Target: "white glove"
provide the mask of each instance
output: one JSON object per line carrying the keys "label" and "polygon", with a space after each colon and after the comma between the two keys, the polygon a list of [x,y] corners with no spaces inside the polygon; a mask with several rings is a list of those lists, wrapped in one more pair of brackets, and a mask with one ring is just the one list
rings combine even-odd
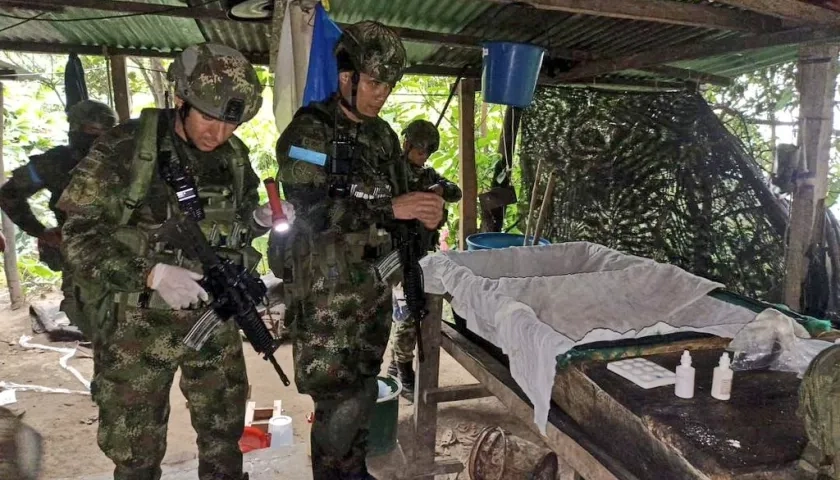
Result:
{"label": "white glove", "polygon": [[[270,204],[264,204],[255,209],[253,213],[253,218],[257,224],[265,228],[269,228],[273,226],[272,217],[272,212]],[[295,211],[293,205],[285,201],[281,200],[282,208],[290,227],[293,223],[295,218]]]}
{"label": "white glove", "polygon": [[200,300],[206,301],[210,298],[207,292],[196,282],[204,276],[181,267],[160,263],[154,266],[149,275],[147,285],[158,293],[161,297],[171,308],[178,310],[188,307],[193,304],[198,304]]}

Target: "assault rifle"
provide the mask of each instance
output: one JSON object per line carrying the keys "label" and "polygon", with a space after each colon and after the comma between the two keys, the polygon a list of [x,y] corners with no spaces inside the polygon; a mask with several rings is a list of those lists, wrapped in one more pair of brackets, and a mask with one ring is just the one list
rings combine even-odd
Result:
{"label": "assault rifle", "polygon": [[232,318],[255,350],[271,363],[284,385],[289,386],[290,382],[275,358],[274,353],[280,345],[273,337],[261,318],[256,307],[266,296],[267,288],[261,279],[252,275],[242,266],[234,263],[227,259],[220,258],[210,245],[196,222],[185,215],[177,215],[166,221],[155,233],[155,241],[163,241],[183,251],[186,257],[201,262],[205,277],[199,282],[212,298],[211,306],[198,320],[183,341],[189,347],[199,350],[219,324]]}

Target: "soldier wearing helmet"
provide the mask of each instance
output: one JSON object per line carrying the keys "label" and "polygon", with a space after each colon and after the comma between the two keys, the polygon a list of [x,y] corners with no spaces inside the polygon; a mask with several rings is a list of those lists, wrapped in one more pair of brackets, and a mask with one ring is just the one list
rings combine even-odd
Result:
{"label": "soldier wearing helmet", "polygon": [[287,198],[299,213],[296,224],[285,238],[270,237],[269,262],[276,275],[283,277],[287,308],[286,317],[294,347],[295,381],[299,391],[314,398],[315,418],[311,431],[313,479],[370,479],[365,463],[368,421],[377,399],[377,378],[388,341],[391,319],[390,290],[398,280],[392,269],[385,268],[394,254],[391,233],[397,221],[418,221],[431,230],[441,223],[443,199],[431,192],[407,192],[407,174],[397,135],[378,114],[405,69],[405,51],[397,34],[377,22],[365,21],[346,27],[336,49],[340,89],[332,98],[300,108],[277,142],[278,176]]}
{"label": "soldier wearing helmet", "polygon": [[[461,189],[455,183],[448,180],[436,172],[434,168],[426,165],[427,159],[439,149],[440,137],[437,127],[427,120],[419,119],[411,122],[403,131],[403,157],[409,168],[408,184],[411,191],[432,191],[448,203],[458,202],[462,196]],[[417,340],[415,322],[408,311],[401,286],[397,286],[392,292],[393,324],[391,334],[393,357],[388,369],[389,375],[399,378],[403,387],[401,395],[413,403],[415,373],[413,367],[414,351]],[[435,232],[427,236],[429,241],[427,251],[436,250],[439,240],[438,229],[444,226],[449,212],[444,208],[441,222]]]}
{"label": "soldier wearing helmet", "polygon": [[[202,277],[201,264],[180,254],[176,247],[153,235],[155,227],[175,214],[193,216],[218,254],[244,266],[252,275],[260,256],[251,245],[252,239],[265,233],[272,223],[269,205],[259,206],[258,179],[250,164],[247,147],[233,134],[239,125],[254,117],[261,105],[261,86],[254,69],[240,53],[223,45],[203,44],[187,48],[172,64],[167,74],[175,93],[175,109],[145,109],[140,117],[106,132],[79,166],[58,204],[69,216],[63,230],[63,251],[76,275],[80,303],[93,326],[94,373],[90,392],[99,409],[98,445],[115,464],[114,479],[160,479],[160,465],[165,453],[170,390],[176,370],[181,369],[180,388],[188,400],[192,424],[197,433],[200,480],[240,480],[244,478],[239,440],[243,430],[248,385],[240,335],[233,321],[221,324],[198,351],[188,348],[182,341],[207,307],[208,295],[198,282]],[[295,218],[292,206],[285,205],[290,222]]]}
{"label": "soldier wearing helmet", "polygon": [[[69,145],[56,146],[41,154],[32,156],[27,164],[14,170],[11,177],[0,189],[0,207],[18,227],[31,236],[37,238],[40,260],[54,271],[63,271],[63,264],[59,248],[61,240],[60,230],[66,218],[63,212],[56,208],[59,197],[70,181],[71,172],[80,160],[87,154],[96,138],[117,123],[116,113],[107,105],[93,100],[84,100],[70,107],[67,113],[69,125]],[[50,193],[49,208],[54,214],[57,227],[49,228],[41,223],[31,209],[28,199],[45,188]],[[70,276],[65,272],[62,279],[62,290],[64,297],[59,310],[65,313],[71,323],[78,325],[81,321],[76,308]]]}

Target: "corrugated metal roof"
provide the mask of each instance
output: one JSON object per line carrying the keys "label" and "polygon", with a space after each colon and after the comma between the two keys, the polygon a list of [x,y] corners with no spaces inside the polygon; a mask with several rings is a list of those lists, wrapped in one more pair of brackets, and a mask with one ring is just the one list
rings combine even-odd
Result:
{"label": "corrugated metal roof", "polygon": [[[540,10],[521,3],[500,4],[490,0],[331,0],[331,17],[339,23],[351,23],[364,19],[374,19],[389,25],[423,31],[465,35],[479,40],[506,40],[539,44],[562,57],[573,51],[582,51],[600,58],[619,57],[656,48],[664,48],[749,35],[740,32]],[[94,45],[171,51],[204,41],[223,43],[245,52],[266,58],[271,47],[271,24],[144,15],[136,15],[119,18],[66,22],[30,21],[9,29],[21,20],[0,16],[0,40],[38,42],[51,44]],[[775,47],[766,49],[705,59],[674,63],[673,66],[724,76],[733,76],[760,67],[794,59],[796,47]],[[438,45],[406,40],[410,63],[458,69],[466,66],[481,67],[480,49],[453,45]],[[62,20],[88,18],[112,17],[116,13],[67,7],[63,13],[46,13],[41,18]],[[188,5],[215,12],[223,11],[224,0],[215,0],[208,4],[203,0],[131,0],[137,2],[176,6]],[[23,18],[31,17],[39,12],[16,9],[0,9],[0,14]],[[609,76],[614,80],[618,78],[639,78],[640,72],[622,72]],[[711,5],[707,0],[670,0],[683,3]],[[651,78],[665,78],[660,75],[645,74]],[[715,3],[718,8],[733,8]]]}
{"label": "corrugated metal roof", "polygon": [[[184,18],[144,15],[129,15],[106,11],[76,8],[66,8],[64,12],[59,13],[49,12],[38,18],[0,32],[0,40],[12,40],[35,41],[46,43],[61,43],[77,45],[105,45],[113,47],[146,48],[164,51],[182,49],[192,44],[204,41],[204,37],[199,29],[195,20]],[[0,13],[23,18],[33,17],[41,12],[16,9],[0,9]],[[178,0],[132,0],[141,3],[167,5],[184,7]],[[22,21],[14,18],[2,17],[1,29]],[[47,19],[55,21],[43,21]]]}

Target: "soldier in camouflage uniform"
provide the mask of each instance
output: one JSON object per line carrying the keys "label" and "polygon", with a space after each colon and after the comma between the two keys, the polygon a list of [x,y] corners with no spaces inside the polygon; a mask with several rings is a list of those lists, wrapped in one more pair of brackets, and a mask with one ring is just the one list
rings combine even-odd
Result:
{"label": "soldier in camouflage uniform", "polygon": [[[56,146],[42,154],[31,157],[29,163],[13,171],[11,177],[0,189],[0,207],[19,228],[29,235],[38,239],[40,259],[55,271],[63,271],[63,266],[59,248],[61,240],[60,230],[67,216],[56,207],[59,197],[70,181],[72,171],[80,160],[87,154],[96,138],[117,123],[117,116],[109,106],[96,101],[84,100],[72,106],[67,113],[69,125],[69,146]],[[47,189],[50,194],[49,207],[54,213],[57,223],[57,228],[46,228],[35,216],[28,203],[28,199],[43,189]],[[64,295],[60,308],[71,322],[87,333],[87,327],[78,314],[70,274],[64,271],[61,288]]]}
{"label": "soldier in camouflage uniform", "polygon": [[42,438],[35,430],[24,424],[12,411],[0,406],[0,479],[31,480],[36,480],[39,476],[41,468],[42,450]]}
{"label": "soldier in camouflage uniform", "polygon": [[817,478],[840,480],[840,469],[837,464],[840,457],[840,368],[840,345],[834,345],[820,352],[812,361],[803,377],[799,393],[799,405],[798,414],[802,418],[809,443],[804,450],[803,459],[820,470]]}
{"label": "soldier in camouflage uniform", "polygon": [[[414,120],[403,131],[403,157],[409,166],[409,190],[414,191],[432,191],[448,203],[458,202],[463,195],[458,185],[448,180],[436,172],[434,168],[426,165],[426,161],[438,149],[440,141],[439,133],[435,125],[426,120]],[[403,289],[399,286],[393,290],[393,316],[394,324],[392,328],[391,341],[394,357],[387,372],[394,377],[398,377],[403,387],[402,396],[413,402],[414,397],[415,373],[413,368],[414,350],[416,343],[416,333],[415,322],[411,317],[405,301]],[[437,229],[434,234],[429,236],[429,244],[426,250],[435,250],[439,242],[439,234]],[[444,226],[449,212],[444,208],[442,221],[438,229]]]}
{"label": "soldier in camouflage uniform", "polygon": [[[397,134],[377,115],[404,71],[406,53],[397,34],[379,23],[367,21],[346,27],[335,50],[339,69],[339,92],[328,100],[300,109],[277,143],[278,175],[287,199],[296,207],[297,221],[279,254],[271,245],[270,262],[277,276],[283,275],[287,301],[286,319],[292,338],[297,390],[314,398],[315,416],[310,436],[314,480],[369,479],[365,461],[369,418],[377,398],[377,379],[390,332],[390,290],[395,279],[379,277],[374,266],[393,248],[388,230],[397,220],[420,220],[430,231],[441,222],[442,199],[434,193],[409,192]],[[329,156],[328,169],[350,158],[351,169],[346,179],[327,175],[327,168],[302,160],[301,151],[310,157]]]}
{"label": "soldier in camouflage uniform", "polygon": [[[188,400],[192,424],[197,432],[200,480],[243,480],[242,456],[238,443],[243,430],[248,383],[241,339],[234,322],[223,322],[198,352],[185,346],[182,341],[206,307],[208,295],[197,281],[203,277],[198,263],[184,258],[165,241],[152,236],[154,228],[172,216],[190,196],[176,195],[173,187],[159,172],[162,165],[180,164],[195,183],[205,219],[198,223],[218,253],[253,270],[259,257],[249,242],[272,225],[269,205],[258,206],[258,178],[250,166],[247,148],[233,133],[239,125],[254,117],[262,104],[262,88],[254,69],[239,52],[223,45],[203,44],[187,48],[171,65],[167,77],[174,83],[176,109],[145,109],[139,121],[132,120],[104,134],[81,163],[58,205],[69,215],[63,229],[63,253],[74,270],[85,274],[76,276],[85,313],[96,319],[93,338],[94,372],[91,393],[99,408],[98,444],[115,465],[115,480],[158,480],[161,475],[160,465],[165,453],[170,391],[177,368],[181,369],[180,389]],[[287,214],[293,219],[293,208],[286,203]]]}

